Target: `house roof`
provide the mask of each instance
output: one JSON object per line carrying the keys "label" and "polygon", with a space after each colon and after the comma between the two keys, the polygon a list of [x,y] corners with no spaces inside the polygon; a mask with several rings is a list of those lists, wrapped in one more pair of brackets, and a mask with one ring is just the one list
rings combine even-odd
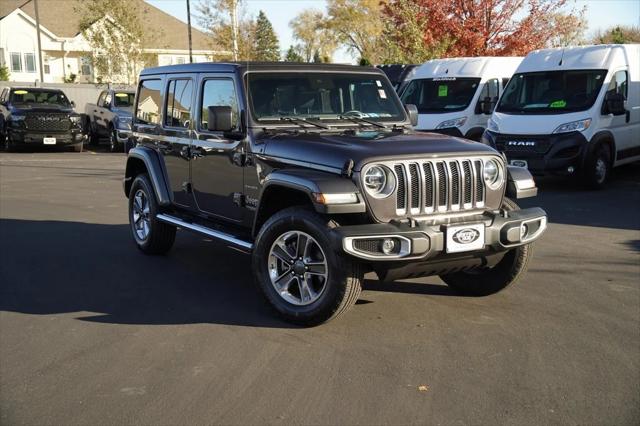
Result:
{"label": "house roof", "polygon": [[[144,3],[145,17],[142,22],[146,34],[153,35],[145,48],[150,49],[171,49],[188,50],[188,35],[187,24],[151,5],[141,0],[132,0]],[[76,10],[77,0],[39,0],[38,5],[40,21],[41,25],[49,30],[58,37],[70,38],[74,37],[79,33],[80,13]],[[35,20],[34,0],[0,0],[0,20],[18,8]],[[194,50],[211,50],[212,48],[206,34],[196,28],[192,28],[192,46]]]}

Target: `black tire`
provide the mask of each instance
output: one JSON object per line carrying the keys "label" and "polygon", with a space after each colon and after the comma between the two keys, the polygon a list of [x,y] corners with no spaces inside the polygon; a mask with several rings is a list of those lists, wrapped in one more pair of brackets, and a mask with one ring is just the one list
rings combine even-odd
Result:
{"label": "black tire", "polygon": [[97,130],[95,124],[90,121],[89,123],[88,130],[89,144],[94,146],[99,145],[99,135]]}
{"label": "black tire", "polygon": [[[328,231],[335,223],[326,220],[314,212],[302,207],[292,207],[279,211],[264,223],[257,237],[253,252],[252,260],[256,283],[264,295],[267,301],[281,317],[290,322],[307,326],[318,325],[339,316],[355,304],[360,294],[363,276],[363,272],[359,264],[350,260],[347,256],[333,249]],[[318,291],[318,298],[310,303],[303,306],[288,302],[273,286],[269,270],[269,257],[272,247],[277,239],[290,231],[302,232],[312,237],[320,248],[326,263],[326,277],[322,282],[322,290]]]}
{"label": "black tire", "polygon": [[[529,261],[532,255],[532,244],[528,244],[509,250],[499,262],[493,267],[453,273],[439,276],[446,284],[460,294],[468,296],[485,296],[494,294],[517,282],[520,276],[526,272]],[[503,208],[509,211],[519,210],[518,204],[505,197],[503,204]]]}
{"label": "black tire", "polygon": [[[146,254],[155,255],[164,254],[170,250],[174,243],[176,232],[176,227],[159,221],[156,218],[159,208],[153,188],[147,175],[145,174],[139,174],[133,181],[129,195],[129,218],[130,226],[133,238],[138,248]],[[134,218],[135,209],[134,205],[136,196],[140,191],[148,202],[148,210],[145,215],[148,222],[148,232],[144,238],[139,235],[136,231],[136,222]]]}
{"label": "black tire", "polygon": [[72,150],[74,152],[78,152],[76,153],[82,152],[83,144],[81,143],[79,144],[73,145]]}
{"label": "black tire", "polygon": [[587,188],[598,190],[603,189],[606,185],[611,172],[611,156],[609,148],[606,144],[598,143],[587,157],[583,171],[583,177]]}
{"label": "black tire", "polygon": [[121,150],[121,145],[119,142],[118,143],[116,130],[112,128],[110,128],[109,140],[109,144],[110,152],[114,153],[116,152],[120,152]]}

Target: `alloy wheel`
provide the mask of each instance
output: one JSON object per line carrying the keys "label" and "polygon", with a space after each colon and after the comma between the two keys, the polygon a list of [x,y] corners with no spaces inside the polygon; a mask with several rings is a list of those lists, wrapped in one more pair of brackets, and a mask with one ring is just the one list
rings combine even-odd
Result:
{"label": "alloy wheel", "polygon": [[607,166],[606,161],[602,156],[599,156],[596,161],[595,166],[595,177],[598,184],[602,183],[606,177],[607,170]]}
{"label": "alloy wheel", "polygon": [[133,220],[132,224],[137,237],[140,241],[144,241],[148,238],[150,231],[150,210],[148,197],[143,190],[140,189],[135,193],[132,205],[133,210],[132,215]]}
{"label": "alloy wheel", "polygon": [[305,306],[317,301],[325,290],[328,279],[328,269],[326,255],[317,241],[309,234],[299,231],[289,231],[278,237],[271,246],[268,258],[268,270],[272,285],[278,294],[287,302],[299,306]]}

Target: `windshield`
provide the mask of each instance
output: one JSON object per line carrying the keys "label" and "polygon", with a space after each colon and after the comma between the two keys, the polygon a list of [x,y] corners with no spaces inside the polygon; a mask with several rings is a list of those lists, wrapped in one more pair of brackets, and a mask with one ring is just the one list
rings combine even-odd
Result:
{"label": "windshield", "polygon": [[131,107],[133,104],[135,95],[134,93],[122,92],[115,92],[114,95],[114,106],[119,107]]}
{"label": "windshield", "polygon": [[287,118],[312,118],[322,120],[340,120],[349,117],[367,118],[376,121],[401,121],[405,119],[404,111],[398,101],[394,91],[384,79],[375,75],[344,73],[297,73],[275,72],[273,73],[248,73],[248,83],[251,107],[254,118],[259,121],[280,120]]}
{"label": "windshield", "polygon": [[480,78],[464,78],[448,77],[446,78],[422,79],[413,80],[407,84],[401,95],[401,99],[403,103],[416,105],[419,113],[438,113],[460,111],[466,109],[472,100],[476,92],[480,82]]}
{"label": "windshield", "polygon": [[588,110],[595,102],[606,75],[606,70],[576,70],[572,71],[553,71],[515,74],[508,84],[497,108],[497,112],[528,114],[548,114]]}
{"label": "windshield", "polygon": [[10,102],[13,103],[38,104],[57,105],[65,107],[69,107],[70,103],[67,97],[61,91],[47,90],[16,89],[11,92]]}

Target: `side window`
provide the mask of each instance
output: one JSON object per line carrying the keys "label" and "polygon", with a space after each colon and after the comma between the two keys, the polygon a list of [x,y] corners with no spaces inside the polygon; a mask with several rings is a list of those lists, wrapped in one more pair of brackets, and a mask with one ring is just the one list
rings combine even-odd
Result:
{"label": "side window", "polygon": [[208,121],[208,106],[231,106],[233,113],[233,124],[236,128],[238,124],[238,106],[234,84],[231,79],[211,79],[205,81],[202,87],[203,92],[201,97],[202,101],[200,106],[201,110],[200,117],[200,129],[206,130]]}
{"label": "side window", "polygon": [[189,128],[191,120],[192,82],[190,79],[169,80],[168,89],[166,99],[165,125],[171,127]]}
{"label": "side window", "polygon": [[504,90],[507,86],[507,85],[510,80],[510,78],[502,78],[502,89]]}
{"label": "side window", "polygon": [[157,79],[151,80],[144,80],[140,82],[138,99],[136,109],[136,122],[143,124],[160,124],[161,92],[161,80]]}
{"label": "side window", "polygon": [[618,71],[613,76],[607,90],[607,94],[611,93],[615,93],[622,94],[627,101],[628,89],[628,82],[627,71]]}

